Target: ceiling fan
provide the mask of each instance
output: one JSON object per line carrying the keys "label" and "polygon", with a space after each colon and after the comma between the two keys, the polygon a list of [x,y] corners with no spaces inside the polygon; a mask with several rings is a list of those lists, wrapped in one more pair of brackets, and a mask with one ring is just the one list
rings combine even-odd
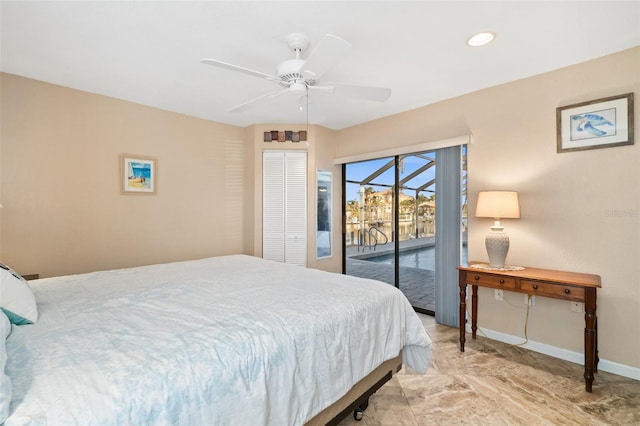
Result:
{"label": "ceiling fan", "polygon": [[295,53],[295,58],[286,60],[278,64],[275,75],[265,73],[214,59],[201,59],[202,63],[238,72],[271,81],[281,86],[280,90],[270,92],[231,108],[228,112],[240,112],[289,92],[303,96],[311,92],[334,94],[360,99],[382,102],[387,100],[391,93],[391,89],[382,87],[362,86],[343,83],[330,82],[319,84],[321,78],[329,69],[349,52],[352,46],[349,42],[335,35],[327,34],[322,37],[315,48],[311,51],[306,60],[301,58],[303,51],[309,47],[309,38],[303,33],[292,33],[287,38],[288,47]]}

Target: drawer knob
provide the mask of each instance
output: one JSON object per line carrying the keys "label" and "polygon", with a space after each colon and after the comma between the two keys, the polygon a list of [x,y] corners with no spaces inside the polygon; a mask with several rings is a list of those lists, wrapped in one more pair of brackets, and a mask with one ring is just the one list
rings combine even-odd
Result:
{"label": "drawer knob", "polygon": [[571,290],[570,292],[570,289],[564,289],[564,293],[566,294],[570,294]]}
{"label": "drawer knob", "polygon": [[476,275],[474,278],[477,282],[480,278],[480,277]]}
{"label": "drawer knob", "polygon": [[501,279],[499,280],[500,284],[504,284],[504,279]]}
{"label": "drawer knob", "polygon": [[536,290],[540,287],[536,284],[534,284],[533,287],[534,290]]}

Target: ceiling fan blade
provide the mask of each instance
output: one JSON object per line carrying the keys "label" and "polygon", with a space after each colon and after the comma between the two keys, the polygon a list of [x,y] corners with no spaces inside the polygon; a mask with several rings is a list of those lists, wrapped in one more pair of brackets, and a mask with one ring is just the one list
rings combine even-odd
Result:
{"label": "ceiling fan blade", "polygon": [[200,62],[204,64],[210,65],[222,68],[229,70],[238,72],[257,77],[276,82],[282,81],[277,76],[268,74],[258,71],[252,70],[247,68],[217,60],[213,59],[202,59]]}
{"label": "ceiling fan blade", "polygon": [[382,102],[386,101],[391,96],[391,89],[389,88],[368,86],[362,86],[340,83],[326,83],[327,86],[333,86],[334,90],[334,93],[343,96],[361,99]]}
{"label": "ceiling fan blade", "polygon": [[300,71],[303,76],[308,79],[317,80],[336,63],[346,55],[352,47],[350,43],[340,37],[330,34],[326,34],[318,43],[318,45],[313,49],[303,65]]}
{"label": "ceiling fan blade", "polygon": [[231,112],[241,112],[246,110],[252,107],[260,104],[275,98],[288,91],[288,88],[283,90],[274,92],[270,92],[231,108],[226,111]]}

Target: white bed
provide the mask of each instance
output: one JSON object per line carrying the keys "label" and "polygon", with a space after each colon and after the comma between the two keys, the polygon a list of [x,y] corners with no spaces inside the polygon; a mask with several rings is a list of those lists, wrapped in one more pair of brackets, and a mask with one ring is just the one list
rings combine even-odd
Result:
{"label": "white bed", "polygon": [[244,255],[234,255],[191,261],[36,280],[29,283],[36,299],[39,319],[32,325],[13,325],[6,340],[6,373],[12,385],[11,401],[6,425],[170,425],[300,425],[323,418],[323,412],[382,364],[402,355],[404,364],[419,372],[426,371],[431,343],[420,321],[402,292],[388,284],[268,261]]}

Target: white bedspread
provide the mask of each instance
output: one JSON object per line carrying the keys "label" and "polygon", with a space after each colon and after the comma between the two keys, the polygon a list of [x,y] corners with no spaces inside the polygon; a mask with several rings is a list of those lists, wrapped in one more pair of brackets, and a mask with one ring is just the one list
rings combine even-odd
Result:
{"label": "white bedspread", "polygon": [[377,365],[393,357],[404,347],[405,363],[417,371],[426,370],[431,344],[418,317],[400,291],[383,283],[272,262],[243,255],[238,255],[38,280],[32,283],[41,319],[34,325],[14,326],[7,342],[7,372],[13,384],[13,398],[7,425],[150,425],[300,425],[328,406]]}

